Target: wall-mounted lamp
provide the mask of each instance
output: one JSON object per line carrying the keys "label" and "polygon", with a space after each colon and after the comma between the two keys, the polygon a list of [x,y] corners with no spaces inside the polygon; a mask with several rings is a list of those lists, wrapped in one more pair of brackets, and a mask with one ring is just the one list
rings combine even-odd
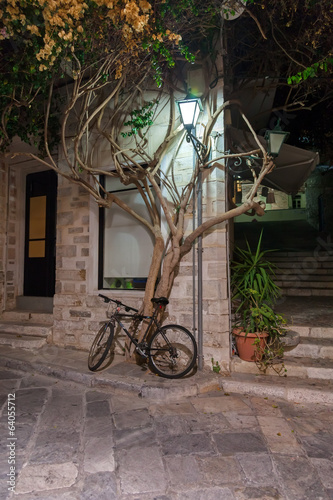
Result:
{"label": "wall-mounted lamp", "polygon": [[282,144],[288,139],[289,133],[282,130],[280,126],[280,118],[273,130],[267,130],[265,136],[266,141],[267,139],[268,154],[275,158],[279,155]]}
{"label": "wall-mounted lamp", "polygon": [[184,128],[186,129],[186,138],[187,142],[192,142],[200,162],[204,164],[204,160],[207,149],[207,147],[198,140],[192,132],[195,128],[199,115],[203,110],[202,104],[200,99],[195,97],[190,96],[182,100],[176,101]]}

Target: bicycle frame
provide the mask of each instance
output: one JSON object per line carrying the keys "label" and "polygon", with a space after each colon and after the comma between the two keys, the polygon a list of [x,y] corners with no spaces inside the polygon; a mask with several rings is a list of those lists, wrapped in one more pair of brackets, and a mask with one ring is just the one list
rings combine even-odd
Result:
{"label": "bicycle frame", "polygon": [[[149,331],[153,323],[158,329],[158,324],[156,320],[157,312],[157,307],[152,316],[147,316],[135,314],[128,314],[120,312],[120,307],[117,307],[117,310],[112,315],[108,323],[113,323],[113,319],[121,328],[126,334],[130,340],[135,346],[136,350],[143,356],[146,358],[148,357],[147,353],[142,350],[140,346],[145,342]],[[150,320],[147,327],[141,342],[138,342],[136,338],[132,335],[130,333],[127,329],[124,324],[120,319],[120,317],[137,318],[141,321],[145,319],[149,319]]]}

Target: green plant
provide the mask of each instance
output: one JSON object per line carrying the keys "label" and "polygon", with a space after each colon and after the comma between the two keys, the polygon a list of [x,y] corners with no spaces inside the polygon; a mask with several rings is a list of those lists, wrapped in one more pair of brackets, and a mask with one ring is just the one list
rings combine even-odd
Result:
{"label": "green plant", "polygon": [[[276,313],[273,308],[275,301],[280,295],[280,290],[274,281],[276,266],[267,259],[267,254],[273,250],[263,251],[261,247],[263,231],[261,233],[255,251],[252,251],[248,241],[246,243],[247,247],[245,250],[238,248],[234,249],[237,259],[232,262],[232,276],[231,280],[232,298],[234,307],[235,321],[234,326],[245,332],[245,337],[249,332],[258,334],[258,338],[254,342],[257,349],[256,362],[261,371],[265,372],[270,365],[279,372],[281,366],[276,368],[277,361],[281,362],[283,354],[283,346],[280,340],[286,333],[286,321],[282,315]],[[260,347],[259,333],[267,333],[268,337],[264,347]]]}
{"label": "green plant", "polygon": [[212,365],[212,369],[215,373],[219,373],[221,370],[221,366],[220,366],[218,361],[214,361],[214,358],[211,358]]}

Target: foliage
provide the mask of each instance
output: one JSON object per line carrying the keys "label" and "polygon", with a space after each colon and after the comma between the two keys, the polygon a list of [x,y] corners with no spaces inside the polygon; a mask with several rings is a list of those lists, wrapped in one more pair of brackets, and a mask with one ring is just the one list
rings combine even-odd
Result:
{"label": "foliage", "polygon": [[153,113],[153,107],[158,104],[158,101],[150,101],[139,109],[136,109],[130,112],[131,120],[124,123],[124,126],[131,126],[131,132],[121,132],[122,137],[129,137],[138,133],[142,129],[153,125],[153,119],[152,121]]}
{"label": "foliage", "polygon": [[212,368],[213,372],[218,373],[220,373],[221,369],[221,367],[218,361],[215,361],[214,358],[211,358]]}
{"label": "foliage", "polygon": [[[322,162],[331,161],[332,155],[332,143],[331,136],[333,129],[331,117],[333,97],[332,63],[333,31],[333,4],[331,0],[259,0],[249,5],[243,15],[234,21],[225,23],[227,59],[225,65],[229,86],[237,96],[237,91],[252,83],[253,89],[262,89],[271,96],[276,88],[275,98],[271,108],[272,114],[266,126],[273,127],[279,117],[284,118],[284,125],[289,131],[291,122],[295,132],[288,142],[298,145],[297,140],[304,137],[309,139],[308,148],[319,151]],[[304,117],[307,113],[312,126],[310,131],[303,128]],[[265,109],[261,109],[257,119],[259,124],[256,130],[263,129],[262,119]],[[325,121],[326,139],[322,140],[322,134],[316,133]],[[251,115],[252,122],[255,126],[256,119]],[[269,99],[265,102],[267,110]],[[232,98],[233,94],[229,93],[228,98]]]}
{"label": "foliage", "polygon": [[[261,371],[265,372],[270,365],[274,367],[276,360],[280,361],[283,354],[283,346],[280,340],[281,336],[286,335],[286,321],[282,315],[276,313],[273,309],[274,302],[280,294],[280,290],[273,280],[275,266],[266,259],[268,251],[261,251],[261,245],[263,232],[261,232],[256,249],[253,253],[247,241],[247,250],[235,249],[239,260],[233,261],[231,283],[233,295],[232,299],[235,304],[235,328],[239,328],[246,333],[267,333],[269,337],[261,349],[260,344],[260,338],[255,339],[254,343],[257,347],[256,361]],[[280,371],[280,366],[276,371]]]}
{"label": "foliage", "polygon": [[233,300],[240,300],[243,305],[241,307],[242,311],[245,304],[253,306],[259,304],[267,303],[272,304],[276,298],[281,294],[279,288],[272,279],[276,266],[266,259],[267,254],[273,250],[265,251],[261,250],[263,232],[261,232],[255,251],[253,251],[246,240],[247,249],[236,248],[235,253],[238,259],[232,262],[232,275],[231,284],[233,292]]}
{"label": "foliage", "polygon": [[[5,149],[16,134],[25,142],[29,142],[40,148],[45,156],[44,138],[46,132],[50,148],[57,142],[61,107],[61,90],[69,82],[91,80],[94,74],[94,92],[122,80],[125,86],[141,76],[151,72],[158,87],[162,86],[166,71],[175,65],[175,60],[180,57],[190,62],[194,60],[191,46],[197,51],[195,32],[206,33],[214,22],[218,11],[211,0],[204,6],[197,0],[154,0],[150,3],[146,0],[117,0],[113,2],[106,0],[0,0],[0,47],[2,79],[0,83],[0,146]],[[47,129],[44,122],[45,104],[52,94]],[[199,24],[204,18],[206,23],[204,28]],[[85,94],[89,88],[85,87],[80,91]]]}

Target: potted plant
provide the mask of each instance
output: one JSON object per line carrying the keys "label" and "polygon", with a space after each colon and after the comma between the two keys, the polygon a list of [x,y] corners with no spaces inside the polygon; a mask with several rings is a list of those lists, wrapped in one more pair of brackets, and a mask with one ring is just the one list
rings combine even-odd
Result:
{"label": "potted plant", "polygon": [[281,364],[281,358],[283,354],[283,346],[280,338],[286,334],[284,326],[286,322],[283,316],[274,312],[273,307],[276,300],[280,295],[280,290],[274,281],[276,266],[267,260],[267,255],[271,250],[265,251],[261,250],[262,231],[254,252],[246,240],[246,249],[235,248],[236,259],[232,262],[231,273],[231,280],[232,300],[235,317],[233,332],[238,353],[241,359],[256,362],[260,369],[265,372],[269,366],[273,366],[278,359],[280,363],[279,370],[284,368]]}

